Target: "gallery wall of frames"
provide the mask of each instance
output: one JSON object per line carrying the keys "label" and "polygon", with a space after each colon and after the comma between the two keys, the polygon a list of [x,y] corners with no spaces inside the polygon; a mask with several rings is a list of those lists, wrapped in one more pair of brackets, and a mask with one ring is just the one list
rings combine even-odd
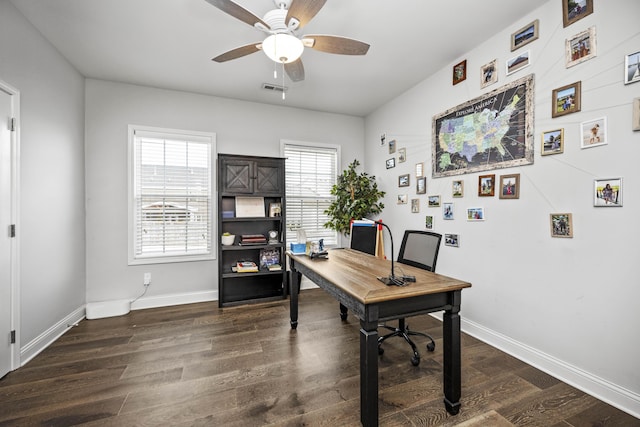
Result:
{"label": "gallery wall of frames", "polygon": [[[397,205],[407,205],[411,213],[424,215],[424,227],[429,230],[433,229],[436,218],[446,221],[482,221],[486,219],[484,207],[464,204],[465,194],[473,190],[480,197],[496,197],[505,202],[521,198],[519,173],[500,174],[492,173],[482,174],[473,180],[463,178],[466,174],[532,164],[535,156],[562,156],[565,146],[565,127],[554,127],[534,131],[534,95],[535,75],[531,74],[499,86],[499,67],[503,67],[505,76],[524,73],[533,61],[530,48],[540,39],[540,20],[536,19],[512,33],[510,40],[512,56],[503,59],[494,58],[479,67],[479,73],[468,69],[468,62],[465,58],[453,65],[451,85],[455,86],[466,80],[479,75],[478,86],[489,91],[432,117],[431,163],[432,179],[448,176],[455,177],[447,194],[430,194],[424,159],[409,157],[401,137],[385,132],[380,137],[380,145],[388,150],[385,167],[388,174],[392,174],[395,167],[406,162],[415,162],[415,170],[397,176]],[[574,2],[562,0],[562,27],[575,28],[575,33],[564,41],[564,62],[567,73],[598,56],[597,26],[581,27],[581,20],[594,13],[593,0]],[[582,82],[578,80],[551,90],[549,107],[552,119],[582,112]],[[586,185],[590,185],[594,208],[623,207],[623,180],[622,176],[594,177]],[[606,115],[585,118],[577,123],[581,149],[595,149],[609,144]],[[549,212],[549,237],[568,238],[575,236],[571,212]],[[628,85],[640,82],[640,45],[637,50],[626,54],[619,74],[621,83]],[[640,131],[640,97],[631,98],[632,109],[630,125],[634,132]],[[447,246],[460,247],[460,234],[446,233],[444,241]],[[463,205],[461,210],[455,209],[456,205]],[[442,210],[436,215],[434,209]],[[630,90],[630,95],[639,92]]]}

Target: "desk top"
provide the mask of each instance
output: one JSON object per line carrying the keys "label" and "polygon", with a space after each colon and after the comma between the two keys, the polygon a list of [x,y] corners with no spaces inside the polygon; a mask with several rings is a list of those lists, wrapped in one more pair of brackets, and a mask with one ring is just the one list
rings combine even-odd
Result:
{"label": "desk top", "polygon": [[317,258],[313,259],[304,255],[294,255],[287,251],[287,255],[297,263],[307,267],[329,282],[340,288],[364,304],[370,304],[418,296],[459,290],[471,287],[470,283],[431,272],[401,263],[394,263],[396,276],[407,275],[412,275],[416,277],[416,282],[411,282],[404,286],[388,286],[376,279],[380,276],[389,276],[391,263],[387,261],[368,254],[350,249],[334,249],[329,251],[328,259]]}

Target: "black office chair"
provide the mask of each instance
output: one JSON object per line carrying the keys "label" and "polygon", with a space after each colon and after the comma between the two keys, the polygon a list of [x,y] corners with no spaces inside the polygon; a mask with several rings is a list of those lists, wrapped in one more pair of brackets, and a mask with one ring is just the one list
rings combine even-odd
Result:
{"label": "black office chair", "polygon": [[[435,272],[442,234],[425,231],[413,230],[406,230],[402,242],[398,257],[398,263],[409,265],[430,271]],[[420,362],[420,355],[415,344],[409,336],[422,336],[430,340],[426,346],[428,351],[433,352],[435,349],[435,343],[432,337],[427,334],[421,332],[411,331],[406,323],[404,318],[400,318],[397,328],[383,324],[378,326],[388,329],[393,332],[378,338],[378,352],[381,356],[384,352],[382,346],[383,342],[389,338],[397,336],[403,337],[408,344],[412,347],[413,355],[411,362],[414,366],[418,366]],[[400,269],[397,265],[395,269]]]}

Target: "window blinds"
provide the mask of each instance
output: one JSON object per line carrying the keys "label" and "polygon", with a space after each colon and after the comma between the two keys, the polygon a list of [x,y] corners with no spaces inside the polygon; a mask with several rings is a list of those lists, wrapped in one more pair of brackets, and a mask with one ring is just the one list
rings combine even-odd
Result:
{"label": "window blinds", "polygon": [[135,129],[133,145],[133,234],[134,258],[186,256],[211,254],[212,212],[211,152],[213,143],[212,138],[199,135],[186,135]]}
{"label": "window blinds", "polygon": [[337,232],[323,226],[329,219],[324,212],[335,198],[331,194],[331,188],[336,182],[337,172],[338,152],[336,148],[318,147],[285,143],[283,153],[286,158],[286,198],[287,244],[297,242],[297,229],[303,229],[308,239],[315,240],[324,239],[324,244],[330,246],[338,244]]}

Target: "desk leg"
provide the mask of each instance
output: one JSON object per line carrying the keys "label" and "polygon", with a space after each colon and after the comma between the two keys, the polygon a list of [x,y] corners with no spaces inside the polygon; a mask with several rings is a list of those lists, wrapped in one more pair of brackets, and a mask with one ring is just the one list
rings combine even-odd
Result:
{"label": "desk leg", "polygon": [[301,274],[295,270],[293,261],[291,264],[291,273],[290,296],[290,323],[292,329],[296,329],[298,324],[298,304],[299,290],[301,278]]}
{"label": "desk leg", "polygon": [[461,351],[460,328],[460,318],[459,314],[461,298],[461,291],[456,291],[452,293],[452,309],[445,311],[443,318],[443,338],[444,374],[444,393],[445,397],[444,402],[446,410],[453,415],[457,415],[460,409],[461,385]]}
{"label": "desk leg", "polygon": [[348,315],[348,308],[341,303],[340,304],[340,314],[341,320],[345,321],[347,319]]}
{"label": "desk leg", "polygon": [[378,426],[378,358],[377,343],[378,339],[377,326],[377,321],[368,323],[361,319],[360,340],[360,390],[361,412],[361,422],[364,427]]}

